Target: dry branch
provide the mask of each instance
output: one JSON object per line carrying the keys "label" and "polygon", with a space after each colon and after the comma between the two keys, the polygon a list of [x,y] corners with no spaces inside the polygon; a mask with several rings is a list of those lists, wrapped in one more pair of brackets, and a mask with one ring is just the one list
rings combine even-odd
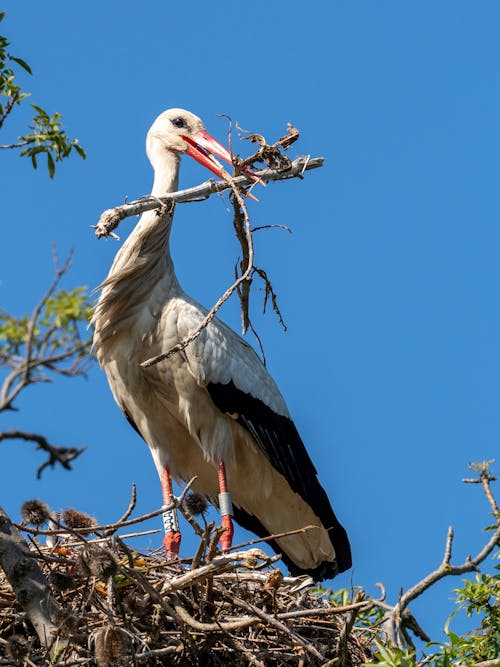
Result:
{"label": "dry branch", "polygon": [[404,625],[406,611],[409,604],[421,595],[438,581],[448,576],[458,576],[469,572],[478,571],[478,567],[493,551],[496,546],[500,546],[500,517],[498,513],[498,507],[491,489],[491,483],[495,479],[488,470],[489,461],[482,464],[474,464],[470,465],[477,473],[479,478],[463,481],[482,484],[486,496],[496,520],[497,527],[485,545],[473,558],[468,556],[464,562],[458,565],[451,565],[454,532],[452,527],[448,528],[443,558],[438,568],[431,572],[400,596],[399,601],[386,613],[385,624],[388,636],[393,644],[402,646],[401,631]]}
{"label": "dry branch", "polygon": [[[213,319],[223,304],[236,292],[239,295],[243,335],[250,329],[258,342],[264,363],[265,359],[264,351],[260,337],[252,324],[249,312],[250,295],[254,275],[264,281],[264,313],[269,298],[282,326],[286,329],[277,301],[277,297],[266,271],[254,264],[253,231],[245,201],[245,196],[256,199],[250,191],[257,182],[263,183],[274,180],[286,180],[296,177],[302,178],[305,171],[322,166],[323,158],[300,157],[292,162],[282,151],[287,149],[298,139],[299,131],[289,124],[287,134],[272,145],[268,145],[261,135],[253,134],[245,138],[260,146],[254,154],[242,160],[232,155],[235,172],[232,177],[221,164],[217,163],[224,180],[216,182],[212,180],[194,188],[167,194],[161,197],[151,196],[104,211],[95,227],[97,238],[110,236],[118,238],[113,231],[124,218],[157,208],[160,216],[168,204],[171,208],[176,203],[197,201],[228,189],[231,189],[231,200],[234,211],[233,226],[243,255],[235,267],[235,280],[213,306],[195,329],[182,341],[160,354],[145,360],[140,364],[144,368],[152,366],[182,351],[200,335]],[[256,171],[255,162],[265,162],[269,168]],[[249,167],[253,169],[254,178],[240,172]],[[266,225],[255,229],[269,228],[274,225]],[[229,134],[229,142],[231,146],[231,122]]]}
{"label": "dry branch", "polygon": [[[121,221],[127,217],[140,215],[146,211],[153,210],[171,202],[178,203],[185,203],[197,201],[207,198],[213,194],[220,193],[231,188],[231,183],[238,187],[253,184],[252,179],[244,174],[228,181],[214,181],[213,179],[194,187],[156,197],[146,196],[139,199],[107,210],[102,213],[98,222],[94,229],[97,238],[112,236],[113,230],[117,228]],[[293,161],[289,170],[285,172],[277,169],[269,169],[259,170],[254,173],[264,182],[287,180],[296,177],[302,177],[305,172],[323,166],[324,157],[311,158],[307,156],[300,156]]]}
{"label": "dry branch", "polygon": [[11,429],[0,433],[0,441],[11,439],[32,442],[37,444],[36,448],[45,452],[48,454],[48,459],[37,469],[37,478],[40,478],[44,469],[49,466],[54,467],[57,463],[67,470],[71,470],[71,462],[86,450],[83,448],[59,446],[50,444],[44,436],[19,430]]}
{"label": "dry branch", "polygon": [[24,352],[21,356],[4,350],[0,355],[0,365],[9,367],[10,371],[3,381],[0,390],[0,411],[15,409],[14,402],[20,393],[31,384],[50,381],[49,375],[44,375],[43,371],[69,376],[80,375],[84,373],[83,362],[87,358],[90,347],[90,340],[71,340],[66,344],[61,344],[61,340],[57,338],[57,327],[49,328],[42,341],[35,338],[43,310],[55,292],[62,278],[69,270],[71,263],[71,251],[61,266],[54,248],[55,278],[40,301],[35,307],[26,325],[26,339],[24,343]]}

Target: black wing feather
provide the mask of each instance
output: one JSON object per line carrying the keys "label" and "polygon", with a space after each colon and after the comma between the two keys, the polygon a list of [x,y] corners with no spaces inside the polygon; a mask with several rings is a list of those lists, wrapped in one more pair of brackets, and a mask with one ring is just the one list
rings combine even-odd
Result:
{"label": "black wing feather", "polygon": [[[316,581],[323,581],[334,577],[340,572],[338,560],[334,562],[323,562],[318,567],[305,570],[297,567],[293,561],[286,555],[275,540],[267,540],[266,542],[272,547],[274,551],[281,554],[282,560],[288,568],[291,576],[297,576],[306,574],[310,576]],[[269,533],[266,529],[255,516],[236,506],[233,506],[234,519],[240,526],[262,538],[268,537]]]}
{"label": "black wing feather", "polygon": [[140,431],[130,414],[126,407],[123,404],[119,407],[121,407],[122,411],[128,422],[132,427],[141,437],[142,438],[143,437]]}
{"label": "black wing feather", "polygon": [[[336,552],[338,573],[351,567],[351,556],[350,547],[346,532],[336,518],[327,495],[317,478],[317,472],[292,420],[275,412],[259,399],[239,390],[231,380],[228,384],[216,383],[208,383],[207,389],[213,401],[221,412],[236,415],[237,422],[251,434],[273,467],[284,476],[293,491],[299,494],[310,507],[329,531],[329,535]],[[235,512],[236,521],[261,537],[269,535],[265,529],[256,518],[238,508]],[[321,574],[318,567],[317,579]],[[335,576],[333,571],[329,576]]]}

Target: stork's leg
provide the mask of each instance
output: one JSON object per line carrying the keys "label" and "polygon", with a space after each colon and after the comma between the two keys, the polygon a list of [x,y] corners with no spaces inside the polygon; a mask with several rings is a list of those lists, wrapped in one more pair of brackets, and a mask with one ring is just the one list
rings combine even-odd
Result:
{"label": "stork's leg", "polygon": [[232,520],[233,511],[232,506],[231,496],[227,489],[227,483],[225,465],[221,459],[218,469],[219,489],[219,494],[218,498],[222,521],[222,526],[226,529],[221,536],[220,540],[223,550],[227,551],[231,548],[234,531],[234,528]]}
{"label": "stork's leg", "polygon": [[[173,560],[177,559],[181,541],[181,534],[179,528],[177,509],[174,507],[163,512],[163,519],[165,534],[163,542],[168,559]],[[174,496],[173,496],[171,476],[168,468],[164,467],[161,480],[163,499],[164,505],[169,505],[173,502]]]}

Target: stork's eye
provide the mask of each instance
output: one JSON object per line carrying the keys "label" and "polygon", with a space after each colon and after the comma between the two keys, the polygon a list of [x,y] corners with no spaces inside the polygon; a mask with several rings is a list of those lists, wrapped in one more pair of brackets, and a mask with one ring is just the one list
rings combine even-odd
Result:
{"label": "stork's eye", "polygon": [[184,128],[186,127],[186,123],[184,119],[180,117],[179,117],[172,119],[172,121],[171,121],[175,127],[180,128]]}

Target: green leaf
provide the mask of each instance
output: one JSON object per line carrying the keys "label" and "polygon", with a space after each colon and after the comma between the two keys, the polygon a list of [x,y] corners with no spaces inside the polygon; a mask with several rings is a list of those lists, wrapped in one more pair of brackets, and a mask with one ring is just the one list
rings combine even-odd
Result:
{"label": "green leaf", "polygon": [[75,149],[82,159],[86,160],[86,151],[83,149],[84,148],[77,143],[74,143],[73,145]]}
{"label": "green leaf", "polygon": [[[44,123],[45,124],[49,124],[50,122],[50,118],[47,112],[40,107],[32,103],[31,105],[39,115],[38,120]],[[35,120],[36,116],[34,119]]]}
{"label": "green leaf", "polygon": [[10,60],[14,61],[21,66],[24,70],[30,74],[32,74],[32,71],[29,65],[22,59],[18,57],[10,56],[9,55]]}
{"label": "green leaf", "polygon": [[47,164],[50,178],[53,178],[55,173],[55,165],[54,160],[50,152],[47,152]]}

